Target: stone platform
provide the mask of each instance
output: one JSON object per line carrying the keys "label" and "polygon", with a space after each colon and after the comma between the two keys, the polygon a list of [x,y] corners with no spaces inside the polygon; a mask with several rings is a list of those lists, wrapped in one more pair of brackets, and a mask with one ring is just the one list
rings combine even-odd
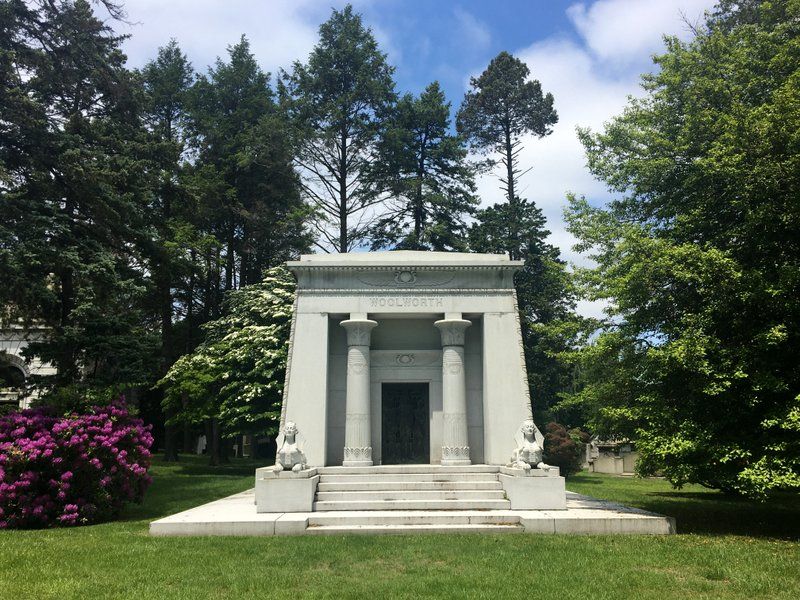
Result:
{"label": "stone platform", "polygon": [[566,510],[564,478],[560,477],[557,468],[524,470],[493,465],[436,465],[410,464],[350,467],[330,466],[276,474],[270,466],[256,469],[255,486],[257,512],[264,513],[334,511],[449,510]]}
{"label": "stone platform", "polygon": [[673,534],[677,531],[673,518],[567,492],[567,510],[351,510],[281,513],[256,513],[255,490],[248,490],[150,523],[150,534],[156,536],[235,536],[383,534],[454,533],[520,533],[565,534]]}

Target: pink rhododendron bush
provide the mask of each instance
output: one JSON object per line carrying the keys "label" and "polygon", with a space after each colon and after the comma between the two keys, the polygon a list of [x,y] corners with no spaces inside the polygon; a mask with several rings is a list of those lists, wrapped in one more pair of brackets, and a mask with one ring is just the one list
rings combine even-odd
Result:
{"label": "pink rhododendron bush", "polygon": [[79,525],[108,520],[117,516],[125,502],[140,502],[151,480],[147,472],[150,465],[150,447],[153,440],[149,426],[145,427],[141,420],[130,415],[122,401],[109,406],[94,407],[86,414],[54,415],[46,409],[27,410],[0,417],[0,528],[32,528]]}

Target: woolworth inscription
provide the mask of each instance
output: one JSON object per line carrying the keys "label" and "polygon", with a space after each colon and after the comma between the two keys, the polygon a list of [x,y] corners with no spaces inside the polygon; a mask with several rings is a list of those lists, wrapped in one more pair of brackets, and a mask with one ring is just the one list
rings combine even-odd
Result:
{"label": "woolworth inscription", "polygon": [[443,297],[419,296],[391,296],[389,297],[374,297],[370,298],[370,308],[395,307],[405,307],[434,308],[443,306]]}

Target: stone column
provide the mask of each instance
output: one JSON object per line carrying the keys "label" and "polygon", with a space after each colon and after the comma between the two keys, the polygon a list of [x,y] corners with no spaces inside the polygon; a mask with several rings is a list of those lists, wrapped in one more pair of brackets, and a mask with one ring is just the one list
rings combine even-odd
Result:
{"label": "stone column", "polygon": [[469,447],[466,408],[466,390],[464,366],[464,340],[466,328],[471,325],[471,321],[458,318],[446,318],[433,323],[441,332],[443,350],[442,363],[443,408],[442,465],[471,465]]}
{"label": "stone column", "polygon": [[366,318],[356,318],[351,314],[351,318],[340,323],[347,331],[348,348],[347,359],[345,441],[343,466],[372,466],[370,403],[370,335],[377,322]]}

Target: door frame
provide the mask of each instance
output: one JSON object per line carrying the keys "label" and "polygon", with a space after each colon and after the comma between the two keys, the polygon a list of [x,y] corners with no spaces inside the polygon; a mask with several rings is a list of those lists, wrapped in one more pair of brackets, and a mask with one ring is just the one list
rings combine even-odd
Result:
{"label": "door frame", "polygon": [[[441,463],[442,415],[442,350],[372,350],[370,356],[371,433],[374,465],[382,464],[382,383],[428,383],[429,429],[429,464]],[[410,362],[406,357],[414,357]]]}

